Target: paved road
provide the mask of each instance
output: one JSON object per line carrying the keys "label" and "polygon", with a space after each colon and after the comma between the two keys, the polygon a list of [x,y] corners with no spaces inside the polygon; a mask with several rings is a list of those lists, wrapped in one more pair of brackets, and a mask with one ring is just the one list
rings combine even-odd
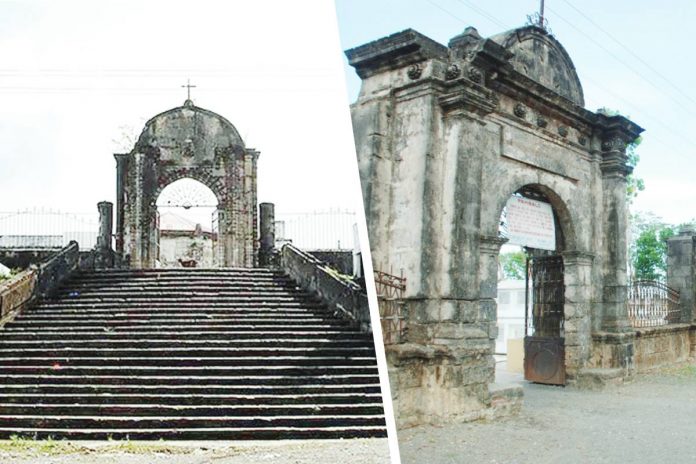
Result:
{"label": "paved road", "polygon": [[[272,442],[189,442],[168,444],[163,442],[146,443],[130,442],[122,446],[115,442],[75,442],[78,449],[70,451],[70,445],[64,446],[65,450],[61,451],[58,446],[46,446],[41,444],[0,442],[0,463],[5,464],[190,464],[284,464],[335,464],[346,463],[389,464],[389,453],[387,439],[357,439],[355,440],[300,440]],[[18,452],[19,447],[27,449]]]}
{"label": "paved road", "polygon": [[402,464],[489,463],[555,463],[689,463],[696,462],[696,366],[689,366],[639,378],[631,384],[599,392],[524,383],[525,399],[522,413],[516,417],[492,423],[481,422],[440,427],[418,427],[399,432]]}

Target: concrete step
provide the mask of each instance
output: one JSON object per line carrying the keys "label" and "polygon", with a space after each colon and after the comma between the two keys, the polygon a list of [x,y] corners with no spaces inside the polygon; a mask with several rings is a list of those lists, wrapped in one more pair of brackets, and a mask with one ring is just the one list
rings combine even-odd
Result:
{"label": "concrete step", "polygon": [[178,278],[161,278],[154,277],[150,278],[109,280],[104,279],[94,280],[73,280],[57,290],[61,292],[76,291],[89,291],[105,289],[128,290],[137,290],[142,288],[161,289],[188,288],[217,289],[227,289],[234,290],[241,289],[265,291],[282,290],[301,290],[295,282],[287,278],[253,278],[235,279],[201,278],[182,279]]}
{"label": "concrete step", "polygon": [[330,324],[334,326],[342,326],[348,323],[342,320],[337,320],[326,315],[299,314],[237,314],[217,313],[213,314],[203,313],[157,313],[152,314],[126,314],[114,313],[109,315],[93,316],[71,314],[51,315],[23,314],[16,318],[13,323],[19,325],[55,326],[64,325],[78,325],[93,324],[91,325],[132,323],[141,324],[151,323],[155,324],[170,323],[183,324],[196,324],[202,322],[210,323],[249,324],[269,324],[273,323],[308,324]]}
{"label": "concrete step", "polygon": [[121,339],[105,340],[68,340],[64,339],[54,340],[37,339],[7,340],[3,332],[3,338],[0,338],[0,349],[10,349],[39,348],[47,349],[66,348],[91,348],[95,349],[116,348],[180,348],[197,349],[240,348],[244,349],[255,348],[272,348],[281,345],[285,348],[304,348],[365,347],[365,339],[335,337],[317,338],[305,338],[301,339],[295,338],[267,337],[252,339],[209,339],[203,340],[195,337],[191,339],[174,338],[164,339],[143,338],[125,340]]}
{"label": "concrete step", "polygon": [[185,295],[198,294],[208,296],[286,296],[298,295],[301,296],[310,296],[313,294],[292,288],[280,288],[276,286],[272,286],[265,288],[248,288],[244,287],[230,288],[229,286],[219,287],[185,286],[177,285],[175,286],[145,287],[129,288],[102,287],[91,289],[81,289],[65,288],[55,294],[56,298],[68,298],[72,299],[80,297],[91,296],[119,296],[123,295],[130,296],[134,294],[156,298],[161,295],[178,294]]}
{"label": "concrete step", "polygon": [[134,358],[136,357],[192,359],[208,357],[217,358],[229,357],[235,358],[252,357],[289,357],[301,355],[308,357],[334,356],[339,357],[356,356],[375,357],[374,347],[364,344],[357,346],[340,347],[331,344],[324,347],[288,347],[275,345],[263,347],[183,347],[177,346],[160,348],[147,346],[143,347],[133,347],[129,346],[120,348],[104,347],[97,349],[90,347],[69,347],[47,348],[42,347],[26,348],[10,348],[0,346],[0,359],[14,358],[21,359],[35,357],[68,358],[100,356],[109,357]]}
{"label": "concrete step", "polygon": [[48,309],[34,308],[23,313],[26,318],[80,318],[139,317],[167,317],[174,316],[208,317],[212,318],[219,317],[271,317],[275,318],[294,317],[326,317],[331,316],[323,306],[310,307],[309,305],[290,307],[277,307],[269,308],[224,306],[220,307],[209,305],[194,307],[174,307],[170,306],[156,307],[149,307],[144,305],[140,307],[126,308],[120,307],[96,309],[90,308],[72,309],[68,306],[60,309]]}
{"label": "concrete step", "polygon": [[49,325],[28,321],[17,321],[7,323],[4,328],[9,332],[54,332],[66,327],[68,332],[113,330],[122,331],[143,331],[154,332],[163,330],[176,331],[183,331],[226,330],[235,331],[268,330],[272,332],[285,331],[324,331],[349,330],[350,326],[336,322],[332,323],[292,322],[271,321],[248,323],[232,321],[207,319],[203,321],[197,320],[161,320],[157,322],[145,321],[118,321],[96,322],[56,321]]}
{"label": "concrete step", "polygon": [[273,378],[281,376],[325,376],[378,375],[377,366],[338,365],[334,366],[320,365],[302,365],[282,364],[266,366],[220,366],[216,365],[192,366],[147,366],[79,365],[72,364],[64,365],[56,362],[43,365],[0,365],[0,376],[23,375],[47,375],[59,377],[84,376],[117,376],[128,377],[141,376],[164,377],[172,376],[191,377],[208,377],[237,379],[243,376],[256,379],[261,382],[266,378]]}
{"label": "concrete step", "polygon": [[369,381],[352,383],[329,384],[316,382],[298,383],[291,385],[217,385],[207,384],[157,385],[137,383],[119,384],[73,384],[69,383],[51,384],[39,384],[35,382],[24,383],[0,384],[0,394],[4,397],[33,394],[38,396],[67,395],[78,395],[86,397],[90,395],[104,395],[114,397],[121,395],[146,395],[158,397],[164,397],[169,395],[190,397],[192,401],[196,398],[203,398],[211,395],[223,397],[228,396],[271,396],[275,398],[302,395],[315,395],[319,394],[334,395],[350,395],[359,398],[365,395],[380,395],[380,388],[379,379],[375,377]]}
{"label": "concrete step", "polygon": [[212,375],[186,376],[178,374],[172,375],[79,375],[62,375],[29,373],[21,374],[8,374],[0,372],[0,384],[54,384],[111,385],[160,385],[205,386],[232,385],[245,386],[257,388],[269,385],[302,385],[310,383],[332,385],[345,385],[380,382],[377,374],[325,374],[313,372],[302,374],[299,370],[297,375],[282,374],[270,375],[236,375],[216,376]]}
{"label": "concrete step", "polygon": [[384,426],[384,416],[368,415],[350,415],[338,417],[333,414],[264,416],[259,415],[238,417],[228,416],[187,417],[183,416],[176,417],[168,416],[138,416],[134,415],[112,416],[42,415],[13,415],[0,412],[0,430],[11,427],[22,428],[68,428],[80,428],[101,429],[119,428],[123,429],[160,428],[164,427],[173,428],[194,428],[217,427],[245,428],[292,427],[331,427],[362,426]]}
{"label": "concrete step", "polygon": [[226,330],[214,327],[208,330],[203,327],[189,327],[184,330],[172,330],[168,326],[156,327],[152,326],[139,330],[125,330],[118,329],[86,331],[69,330],[55,331],[32,331],[10,330],[3,331],[0,345],[15,341],[62,341],[67,338],[73,341],[112,341],[116,342],[134,340],[139,341],[146,340],[176,340],[180,341],[193,340],[203,340],[207,341],[220,340],[232,340],[236,341],[253,340],[259,340],[266,337],[278,340],[294,340],[299,339],[306,340],[317,339],[321,340],[336,339],[348,340],[350,339],[365,340],[365,334],[347,329],[327,330],[296,329],[262,330],[255,329],[241,330],[232,329]]}
{"label": "concrete step", "polygon": [[326,403],[267,405],[269,404],[181,405],[161,404],[156,402],[147,404],[135,403],[112,404],[108,401],[98,404],[48,404],[40,403],[29,404],[6,402],[3,398],[0,404],[0,415],[23,416],[60,416],[64,417],[93,416],[107,417],[112,416],[132,416],[145,417],[149,416],[179,418],[183,417],[192,418],[197,418],[229,416],[237,416],[264,417],[268,416],[285,417],[303,416],[307,417],[326,416],[383,416],[383,410],[381,401],[377,403],[349,404],[330,404]]}
{"label": "concrete step", "polygon": [[249,356],[227,357],[148,357],[144,356],[130,357],[110,357],[106,356],[78,357],[51,357],[23,356],[21,357],[0,357],[0,369],[9,366],[53,366],[57,364],[61,366],[152,366],[167,367],[220,366],[281,366],[285,365],[302,366],[369,366],[374,367],[376,360],[374,356],[366,356],[362,357],[354,356],[347,357],[335,356]]}
{"label": "concrete step", "polygon": [[8,393],[0,389],[3,403],[32,405],[38,403],[44,405],[66,405],[70,407],[74,405],[118,405],[125,404],[130,405],[151,404],[183,406],[202,405],[206,406],[223,405],[251,405],[255,406],[266,405],[314,405],[318,404],[329,405],[360,405],[367,404],[373,407],[379,407],[381,415],[382,399],[380,393],[361,393],[357,390],[346,393],[313,393],[299,394],[295,392],[287,394],[276,393],[272,394],[183,394],[161,393],[156,394],[140,393],[103,393],[81,392],[71,393],[67,392],[57,393]]}
{"label": "concrete step", "polygon": [[84,429],[71,427],[20,427],[14,426],[0,427],[0,438],[6,439],[15,436],[37,439],[108,440],[158,440],[162,439],[173,440],[270,440],[293,439],[341,439],[386,437],[386,429],[383,425],[373,426],[335,426],[318,428],[314,426],[297,425],[289,426],[278,426],[259,428],[227,427],[182,427],[172,428],[165,424],[158,428],[142,428],[138,429],[120,428],[103,428],[99,429],[89,428]]}
{"label": "concrete step", "polygon": [[173,309],[183,309],[202,308],[211,309],[220,308],[230,310],[252,309],[256,310],[267,309],[298,309],[306,311],[313,309],[325,308],[325,306],[317,302],[299,300],[295,301],[287,300],[269,300],[245,301],[220,298],[222,299],[174,299],[153,301],[149,300],[123,299],[123,301],[66,301],[62,300],[42,301],[32,312],[37,313],[55,310],[70,312],[86,312],[102,310],[119,311],[125,311],[129,309],[145,309],[152,311],[162,308]]}
{"label": "concrete step", "polygon": [[55,299],[46,299],[41,303],[41,307],[48,307],[58,305],[64,305],[68,304],[72,307],[77,307],[95,303],[102,304],[139,303],[164,304],[175,302],[187,305],[198,302],[203,303],[215,302],[216,303],[260,303],[264,306],[280,303],[305,303],[311,300],[309,294],[303,295],[299,294],[286,296],[268,296],[255,294],[250,296],[218,295],[214,296],[208,295],[190,295],[182,294],[178,292],[167,295],[163,294],[159,295],[143,295],[139,292],[131,294],[125,294],[121,296],[109,296],[99,297],[95,296]]}

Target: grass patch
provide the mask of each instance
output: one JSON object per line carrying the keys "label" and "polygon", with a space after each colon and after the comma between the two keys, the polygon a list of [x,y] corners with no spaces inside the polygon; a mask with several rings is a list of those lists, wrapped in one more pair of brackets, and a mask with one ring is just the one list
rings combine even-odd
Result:
{"label": "grass patch", "polygon": [[14,435],[8,440],[0,440],[0,454],[4,454],[28,456],[52,456],[72,454],[135,454],[139,455],[158,454],[169,454],[176,455],[193,453],[198,448],[173,445],[162,440],[156,443],[125,440],[110,440],[96,442],[92,442],[88,445],[82,444],[78,441],[56,440],[52,438],[39,439]]}
{"label": "grass patch", "polygon": [[108,445],[99,446],[98,453],[114,453],[137,454],[189,454],[193,452],[195,448],[174,445],[168,444],[162,440],[161,443],[141,442],[126,440],[110,440]]}
{"label": "grass patch", "polygon": [[9,440],[0,440],[0,452],[15,454],[40,455],[55,455],[76,453],[81,451],[81,447],[71,442],[63,440],[55,440],[50,437],[42,440],[26,437],[16,435],[12,435]]}
{"label": "grass patch", "polygon": [[670,375],[684,379],[696,379],[696,365],[692,364],[682,364],[684,365],[673,366],[664,368],[660,370],[660,374]]}

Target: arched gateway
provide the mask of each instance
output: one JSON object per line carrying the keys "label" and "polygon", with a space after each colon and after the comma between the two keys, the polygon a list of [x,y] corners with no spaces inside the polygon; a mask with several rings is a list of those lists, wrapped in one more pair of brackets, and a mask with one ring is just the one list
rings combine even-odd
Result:
{"label": "arched gateway", "polygon": [[117,178],[116,251],[135,268],[154,268],[157,257],[157,199],[162,190],[174,181],[184,178],[197,180],[211,189],[218,201],[216,262],[225,267],[255,267],[257,252],[257,160],[260,152],[246,147],[235,127],[222,116],[194,105],[190,99],[184,105],[159,114],[148,121],[132,151],[126,154],[116,154]]}
{"label": "arched gateway", "polygon": [[[556,348],[548,348],[544,339],[526,353],[528,362],[535,362],[543,382],[567,384],[621,379],[633,372],[633,335],[627,319],[626,177],[632,170],[627,164],[626,145],[636,139],[643,129],[626,118],[585,110],[583,91],[573,63],[561,44],[545,30],[531,25],[484,39],[471,27],[444,46],[410,29],[345,52],[363,82],[352,113],[373,261],[383,269],[402,273],[406,280],[404,315],[406,329],[398,343],[387,347],[397,420],[401,426],[488,417],[495,402],[493,349],[497,335],[496,304],[499,250],[507,239],[499,234],[501,213],[512,195],[538,200],[552,215],[562,240],[532,254],[538,265],[533,284],[539,295],[532,308],[537,338],[556,339]],[[558,369],[547,368],[553,354]]]}

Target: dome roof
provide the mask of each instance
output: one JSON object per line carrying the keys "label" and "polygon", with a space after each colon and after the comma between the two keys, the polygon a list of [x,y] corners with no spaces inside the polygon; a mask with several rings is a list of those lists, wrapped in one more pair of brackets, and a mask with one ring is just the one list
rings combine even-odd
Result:
{"label": "dome roof", "polygon": [[197,157],[210,158],[214,157],[216,148],[237,147],[244,147],[244,143],[235,127],[225,118],[211,111],[195,106],[191,100],[187,100],[184,105],[161,113],[150,119],[146,124],[134,147],[137,152],[149,147],[159,148],[161,157],[166,158],[184,154]]}
{"label": "dome roof", "polygon": [[493,36],[491,40],[496,42],[514,54],[510,61],[515,70],[580,106],[584,106],[584,97],[582,87],[575,68],[568,54],[562,45],[548,32],[536,26],[526,26]]}

